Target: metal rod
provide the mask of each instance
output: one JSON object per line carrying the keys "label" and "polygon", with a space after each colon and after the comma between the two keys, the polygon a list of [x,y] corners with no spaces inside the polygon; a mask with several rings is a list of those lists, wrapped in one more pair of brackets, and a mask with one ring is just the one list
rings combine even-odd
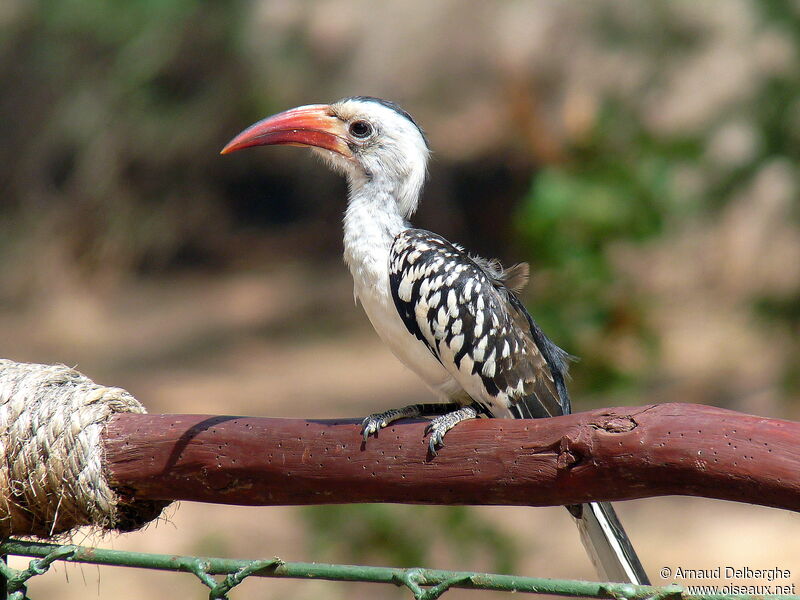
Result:
{"label": "metal rod", "polygon": [[[259,561],[143,553],[74,546],[70,546],[71,551],[66,558],[58,559],[78,563],[143,568],[192,573],[196,575],[233,575],[249,569],[245,574],[260,577],[289,578],[357,582],[388,583],[408,586],[420,598],[421,586],[440,586],[442,592],[450,587],[545,594],[567,597],[610,598],[624,598],[632,600],[680,598],[684,600],[752,600],[753,596],[721,594],[694,595],[685,593],[682,587],[675,585],[661,587],[540,578],[461,571],[448,571],[432,569],[403,569],[383,567],[294,562],[283,562],[278,559]],[[31,557],[45,557],[65,547],[52,544],[14,540],[0,542],[0,552]],[[800,600],[799,595],[770,595],[775,600]],[[253,571],[253,565],[259,563],[268,565]]]}

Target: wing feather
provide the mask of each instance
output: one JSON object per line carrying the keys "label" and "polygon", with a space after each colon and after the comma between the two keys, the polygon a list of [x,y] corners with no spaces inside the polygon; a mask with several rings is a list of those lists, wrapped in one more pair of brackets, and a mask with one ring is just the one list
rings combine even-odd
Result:
{"label": "wing feather", "polygon": [[390,285],[396,307],[409,332],[419,338],[470,396],[494,416],[508,416],[523,418],[554,416],[569,411],[570,405],[565,383],[567,355],[542,333],[508,284],[517,289],[527,281],[528,265],[516,265],[507,271],[502,270],[499,263],[469,256],[463,249],[426,230],[409,229],[396,236],[390,259]]}

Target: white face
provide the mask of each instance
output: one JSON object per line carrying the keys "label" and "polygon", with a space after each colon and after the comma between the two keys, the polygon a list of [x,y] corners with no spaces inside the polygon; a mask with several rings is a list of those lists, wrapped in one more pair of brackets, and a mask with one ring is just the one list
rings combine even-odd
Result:
{"label": "white face", "polygon": [[355,99],[347,99],[331,104],[331,110],[345,125],[348,143],[357,161],[369,175],[378,176],[382,170],[394,170],[400,172],[408,168],[404,163],[426,163],[429,151],[425,140],[417,127],[406,117],[395,110],[376,101]]}
{"label": "white face", "polygon": [[378,99],[353,96],[330,105],[318,104],[301,106],[266,118],[250,126],[235,137],[220,152],[225,154],[253,146],[272,145],[297,145],[311,148],[330,165],[347,176],[352,192],[365,191],[375,196],[388,194],[396,200],[398,209],[403,216],[408,217],[414,212],[425,176],[429,151],[424,136],[408,115],[394,105]]}
{"label": "white face", "polygon": [[395,184],[398,203],[403,215],[408,216],[414,211],[421,186],[424,181],[429,153],[426,141],[417,126],[406,117],[395,110],[376,101],[356,99],[346,99],[330,105],[332,112],[341,120],[352,158],[324,150],[318,150],[328,163],[347,175],[353,184],[362,181],[375,181],[387,184]]}

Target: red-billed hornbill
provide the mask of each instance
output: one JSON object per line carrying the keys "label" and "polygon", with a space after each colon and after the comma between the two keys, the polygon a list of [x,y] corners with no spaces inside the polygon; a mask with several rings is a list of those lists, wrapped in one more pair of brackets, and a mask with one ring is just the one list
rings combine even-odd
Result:
{"label": "red-billed hornbill", "polygon": [[[417,404],[368,416],[363,423],[364,439],[399,418],[438,414],[429,425],[431,453],[443,445],[444,434],[462,420],[485,416],[508,418],[538,418],[570,413],[571,407],[565,383],[568,355],[545,336],[516,296],[528,279],[527,263],[503,270],[498,262],[475,257],[437,234],[413,227],[407,219],[415,212],[426,173],[429,150],[425,135],[409,114],[392,102],[370,97],[349,97],[329,105],[307,105],[256,122],[224,147],[222,154],[257,145],[296,145],[310,147],[349,181],[349,198],[344,220],[344,254],[354,280],[354,292],[380,337],[406,366],[419,375],[441,402],[432,404]],[[585,546],[601,575],[609,580],[648,584],[647,577],[610,503],[591,503],[566,507],[577,520]]]}

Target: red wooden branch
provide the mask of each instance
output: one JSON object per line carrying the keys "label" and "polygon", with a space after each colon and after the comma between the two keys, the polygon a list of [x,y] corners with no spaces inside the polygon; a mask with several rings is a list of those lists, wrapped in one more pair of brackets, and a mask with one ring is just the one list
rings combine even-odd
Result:
{"label": "red wooden branch", "polygon": [[423,422],[398,422],[364,444],[357,421],[323,421],[195,415],[117,415],[108,426],[104,438],[107,471],[116,490],[140,500],[188,500],[241,505],[271,505],[382,502],[440,504],[559,505],[595,500],[621,500],[664,495],[693,495],[800,510],[800,423],[759,417],[701,405],[667,404],[650,406],[601,409],[556,418],[533,420],[483,419],[460,424],[446,436],[446,445],[435,458],[428,455]]}

